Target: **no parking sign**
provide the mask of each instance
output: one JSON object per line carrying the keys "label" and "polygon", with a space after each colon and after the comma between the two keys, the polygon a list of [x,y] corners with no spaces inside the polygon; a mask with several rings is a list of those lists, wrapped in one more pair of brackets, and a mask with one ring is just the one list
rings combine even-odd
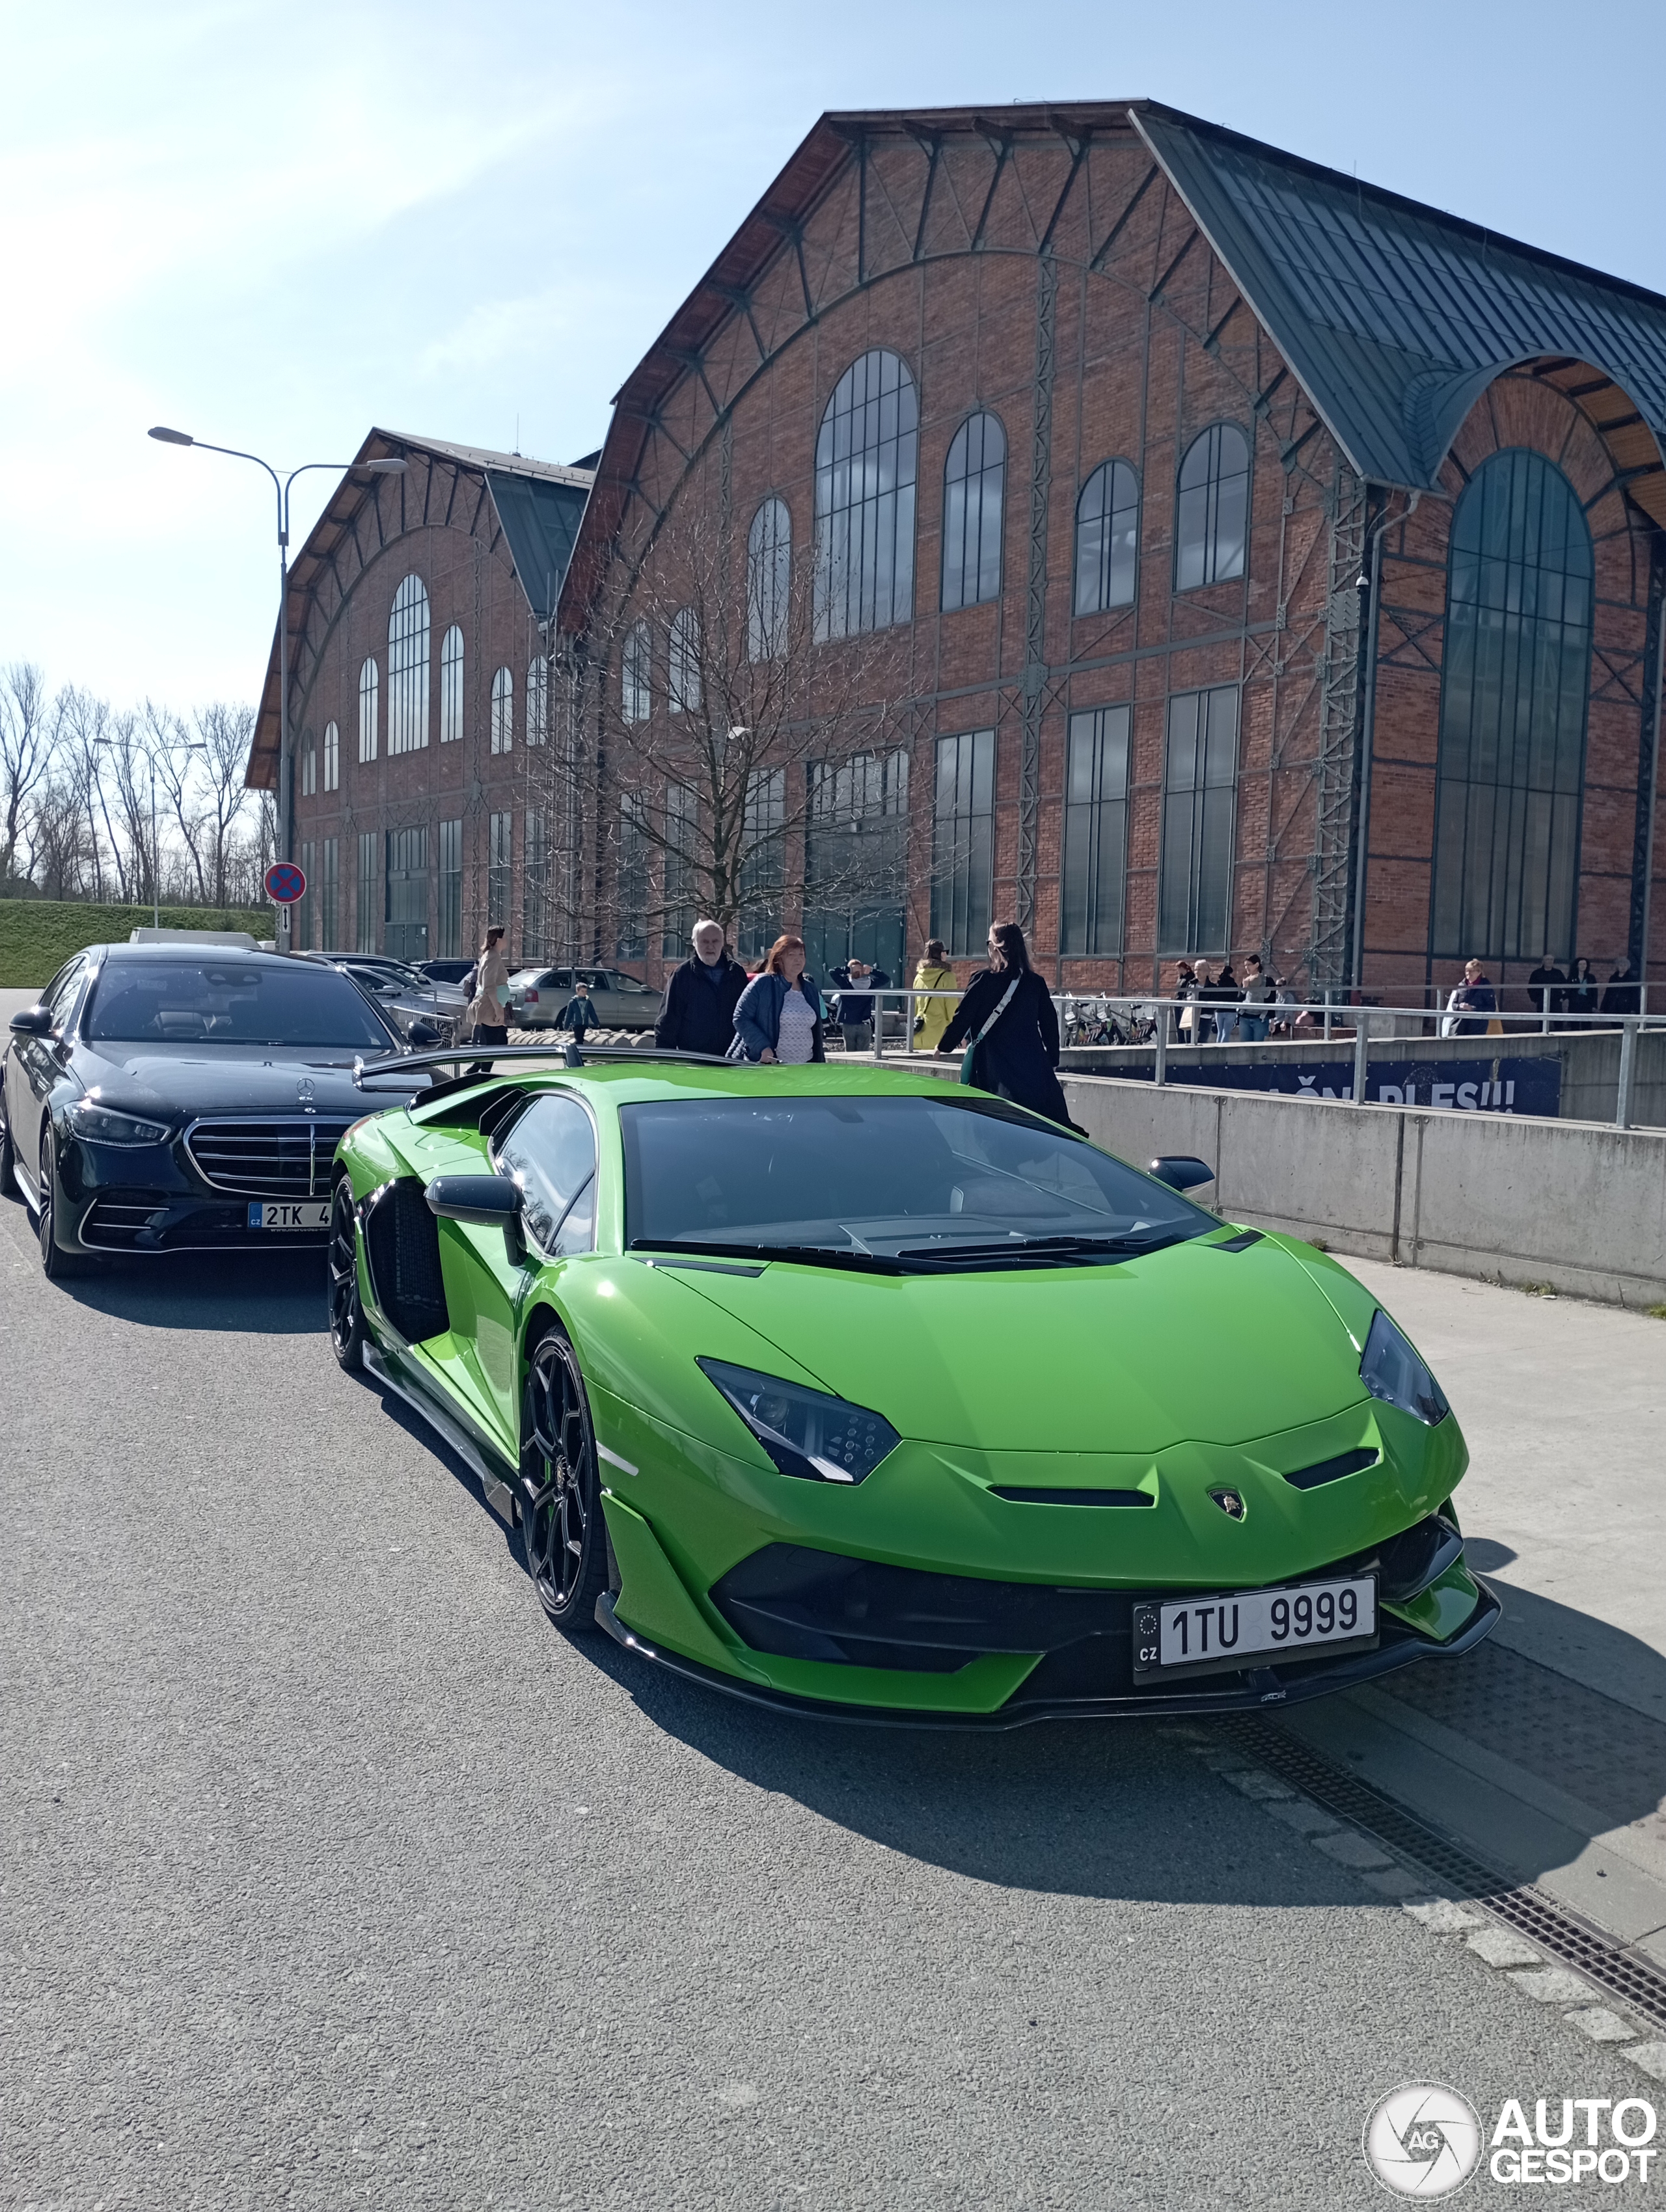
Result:
{"label": "no parking sign", "polygon": [[306,878],[301,867],[293,862],[279,861],[268,867],[264,878],[264,886],[270,901],[283,906],[291,905],[304,897],[307,886]]}

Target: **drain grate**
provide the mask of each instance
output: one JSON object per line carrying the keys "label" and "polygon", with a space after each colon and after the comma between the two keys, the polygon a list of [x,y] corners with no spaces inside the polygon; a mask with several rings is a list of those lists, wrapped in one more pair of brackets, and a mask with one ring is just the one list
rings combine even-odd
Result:
{"label": "drain grate", "polygon": [[1338,1816],[1365,1830],[1461,1894],[1539,1945],[1546,1953],[1578,1971],[1653,2025],[1666,2028],[1666,1971],[1529,1883],[1517,1884],[1342,1767],[1278,1728],[1254,1718],[1229,1722],[1224,1732],[1240,1750]]}

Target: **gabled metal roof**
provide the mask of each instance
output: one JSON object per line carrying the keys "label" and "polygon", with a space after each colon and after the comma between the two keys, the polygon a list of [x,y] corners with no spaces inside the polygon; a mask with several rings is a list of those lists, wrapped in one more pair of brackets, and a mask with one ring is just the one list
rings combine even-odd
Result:
{"label": "gabled metal roof", "polygon": [[1129,116],[1361,476],[1410,488],[1432,488],[1451,438],[1484,386],[1508,367],[1547,357],[1593,365],[1625,392],[1657,439],[1666,428],[1666,300],[1643,288],[1487,231],[1469,222],[1162,107],[1141,103]]}
{"label": "gabled metal roof", "polygon": [[538,619],[547,622],[553,613],[570,557],[588,494],[588,473],[564,469],[558,479],[544,474],[513,474],[496,465],[486,468],[486,479],[522,587]]}

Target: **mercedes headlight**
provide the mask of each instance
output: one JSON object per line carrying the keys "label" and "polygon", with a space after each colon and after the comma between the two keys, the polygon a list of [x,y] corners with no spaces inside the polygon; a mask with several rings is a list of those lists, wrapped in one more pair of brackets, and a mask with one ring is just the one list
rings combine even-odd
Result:
{"label": "mercedes headlight", "polygon": [[68,1109],[70,1122],[77,1137],[92,1142],[125,1146],[149,1146],[167,1142],[173,1133],[168,1126],[115,1111],[87,1097],[77,1101]]}
{"label": "mercedes headlight", "polygon": [[696,1364],[753,1433],[780,1472],[789,1476],[848,1485],[861,1481],[900,1441],[899,1433],[879,1414],[827,1394],[710,1358],[700,1358]]}
{"label": "mercedes headlight", "polygon": [[1385,1311],[1378,1309],[1372,1322],[1360,1364],[1361,1379],[1371,1396],[1397,1407],[1429,1426],[1436,1425],[1449,1413],[1449,1405],[1431,1371]]}

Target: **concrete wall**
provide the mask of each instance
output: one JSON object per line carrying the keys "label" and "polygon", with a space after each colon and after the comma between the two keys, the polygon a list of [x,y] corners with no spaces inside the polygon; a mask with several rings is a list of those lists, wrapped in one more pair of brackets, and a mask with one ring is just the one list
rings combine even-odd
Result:
{"label": "concrete wall", "polygon": [[[1504,1037],[1371,1036],[1370,1062],[1468,1060],[1554,1057],[1560,1061],[1560,1118],[1572,1121],[1611,1121],[1616,1110],[1620,1036],[1618,1030],[1594,1030],[1587,1033],[1520,1031]],[[1331,1041],[1169,1047],[1168,1070],[1196,1066],[1244,1065],[1273,1060],[1300,1069],[1316,1062],[1353,1062],[1353,1038],[1351,1031]],[[1639,1033],[1633,1078],[1632,1122],[1645,1127],[1666,1128],[1666,1028]],[[1084,1047],[1066,1051],[1061,1065],[1073,1072],[1122,1075],[1152,1070],[1153,1054],[1150,1048]]]}
{"label": "concrete wall", "polygon": [[1141,1165],[1159,1153],[1193,1153],[1215,1167],[1216,1184],[1197,1194],[1228,1218],[1319,1242],[1333,1251],[1645,1307],[1666,1302],[1666,1133],[1516,1116],[1336,1103],[1268,1094],[1220,1091],[1065,1075],[1072,1115],[1097,1142]]}

